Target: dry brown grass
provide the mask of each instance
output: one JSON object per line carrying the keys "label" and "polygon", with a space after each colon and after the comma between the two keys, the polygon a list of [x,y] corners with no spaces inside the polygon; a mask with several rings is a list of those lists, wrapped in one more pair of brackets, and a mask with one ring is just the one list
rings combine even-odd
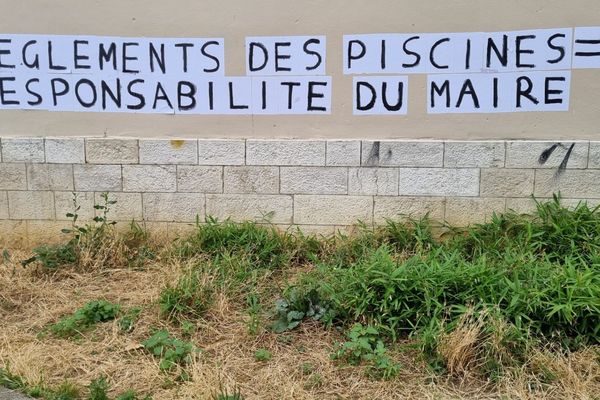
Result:
{"label": "dry brown grass", "polygon": [[[422,399],[471,398],[590,399],[600,392],[600,372],[597,350],[590,348],[577,353],[561,355],[540,351],[532,356],[528,370],[546,368],[555,379],[541,385],[538,377],[516,371],[495,386],[474,377],[468,380],[435,376],[429,372],[417,352],[391,352],[392,357],[403,365],[400,375],[391,381],[374,381],[365,376],[363,368],[340,365],[329,359],[333,342],[343,338],[335,329],[328,330],[315,323],[303,323],[297,330],[279,336],[264,329],[256,337],[248,333],[246,305],[220,291],[204,320],[198,321],[197,330],[189,339],[201,350],[186,369],[192,378],[186,382],[174,382],[175,374],[160,372],[157,359],[144,351],[141,344],[155,328],[165,328],[180,338],[185,337],[181,329],[161,318],[156,302],[163,286],[175,282],[186,265],[161,259],[142,270],[126,269],[123,258],[104,258],[101,264],[91,259],[88,271],[64,271],[54,275],[36,273],[32,268],[24,269],[17,263],[30,255],[24,251],[12,250],[12,262],[0,266],[0,366],[9,366],[11,371],[32,384],[42,382],[53,387],[67,380],[81,386],[100,376],[107,376],[113,396],[128,389],[151,394],[155,400],[182,399],[209,399],[222,388],[240,390],[246,399]],[[116,321],[100,324],[77,341],[38,335],[44,328],[92,300],[104,299],[121,304],[124,308],[139,307],[143,309],[132,333],[122,333]],[[481,340],[481,321],[464,325],[444,341],[443,352],[451,372],[460,375],[472,370],[479,363],[477,343]],[[259,362],[253,358],[257,348],[266,348],[274,355],[269,362]]]}

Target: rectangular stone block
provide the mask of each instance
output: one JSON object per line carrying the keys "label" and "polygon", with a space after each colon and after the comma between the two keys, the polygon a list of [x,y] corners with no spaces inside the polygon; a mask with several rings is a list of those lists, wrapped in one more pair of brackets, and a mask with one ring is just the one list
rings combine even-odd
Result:
{"label": "rectangular stone block", "polygon": [[198,164],[198,144],[197,140],[170,139],[139,139],[139,159],[141,164]]}
{"label": "rectangular stone block", "polygon": [[[587,167],[588,161],[588,156],[589,142],[585,141],[572,141],[568,140],[560,142],[542,141],[508,141],[506,151],[506,168],[557,168],[566,160],[566,168],[571,169],[582,169]],[[569,148],[575,144],[567,161],[566,158]]]}
{"label": "rectangular stone block", "polygon": [[347,184],[348,182],[348,172],[347,168],[341,167],[281,167],[280,172],[280,192],[288,194],[346,194],[348,190]]}
{"label": "rectangular stone block", "polygon": [[526,197],[533,195],[534,185],[534,169],[503,169],[481,169],[480,194],[481,197]]}
{"label": "rectangular stone block", "polygon": [[479,196],[479,170],[475,169],[416,168],[399,168],[399,195],[406,195],[433,196]]}
{"label": "rectangular stone block", "polygon": [[406,197],[402,196],[398,197],[374,197],[374,222],[377,224],[384,224],[386,219],[401,220],[407,218],[419,218],[428,215],[430,219],[440,222],[444,220],[445,199],[442,197]]}
{"label": "rectangular stone block", "polygon": [[48,191],[8,191],[9,215],[10,219],[19,220],[49,220],[54,219],[54,197],[52,192]]}
{"label": "rectangular stone block", "polygon": [[4,220],[9,219],[8,202],[8,196],[7,192],[3,191],[0,191],[0,220]]}
{"label": "rectangular stone block", "polygon": [[123,165],[123,191],[130,192],[175,192],[177,189],[176,166],[172,165]]}
{"label": "rectangular stone block", "polygon": [[135,164],[139,162],[138,149],[138,139],[114,138],[90,138],[85,140],[86,152],[86,159],[87,163],[98,164]]}
{"label": "rectangular stone block", "polygon": [[177,191],[180,192],[218,193],[222,193],[223,189],[223,167],[219,166],[177,166]]}
{"label": "rectangular stone block", "polygon": [[[109,201],[116,201],[116,203],[109,206],[107,217],[109,221],[124,221],[129,222],[133,220],[141,221],[143,217],[142,208],[142,197],[141,193],[128,193],[119,192],[108,194]],[[96,192],[95,195],[95,204],[104,205],[104,201],[101,193]],[[96,215],[99,216],[104,212],[101,210],[96,210]]]}
{"label": "rectangular stone block", "polygon": [[[94,192],[74,192],[70,191],[66,192],[60,191],[54,191],[55,214],[57,220],[71,220],[72,218],[65,215],[69,213],[76,213],[78,216],[78,221],[89,221],[93,219],[95,215],[94,203],[95,199]],[[76,195],[75,202],[74,201],[74,195]],[[79,206],[79,210],[75,209]]]}
{"label": "rectangular stone block", "polygon": [[503,167],[505,160],[505,141],[446,141],[444,151],[444,167],[454,168],[459,167]]}
{"label": "rectangular stone block", "polygon": [[74,185],[73,178],[73,166],[66,164],[27,164],[27,177],[29,190],[73,190]]}
{"label": "rectangular stone block", "polygon": [[552,197],[553,194],[561,193],[563,197],[589,199],[600,198],[600,170],[566,170],[559,174],[553,170],[536,170],[535,177],[535,186],[534,195],[537,197]]}
{"label": "rectangular stone block", "polygon": [[2,152],[2,161],[6,163],[11,162],[45,162],[44,145],[44,139],[40,138],[2,138],[0,143]]}
{"label": "rectangular stone block", "polygon": [[83,138],[45,138],[45,145],[46,163],[53,163],[80,164],[85,163],[85,143]]}
{"label": "rectangular stone block", "polygon": [[353,195],[398,195],[398,184],[399,178],[398,169],[394,168],[376,168],[365,167],[361,168],[349,168],[348,194]]}
{"label": "rectangular stone block", "polygon": [[206,196],[206,215],[215,217],[221,220],[228,218],[239,222],[250,220],[262,222],[269,222],[275,224],[287,224],[292,223],[293,207],[293,203],[292,196],[282,195],[251,195],[229,194],[210,194]]}
{"label": "rectangular stone block", "polygon": [[593,169],[600,169],[600,141],[591,141],[589,144],[589,153],[588,168]]}
{"label": "rectangular stone block", "polygon": [[197,215],[199,220],[203,222],[205,215],[205,202],[204,195],[199,193],[143,193],[142,197],[143,203],[143,216],[144,220],[153,221],[176,222],[195,222]]}
{"label": "rectangular stone block", "polygon": [[414,167],[443,167],[444,142],[440,141],[411,141],[400,140],[396,141],[362,141],[362,165],[367,166],[391,166]]}
{"label": "rectangular stone block", "polygon": [[245,165],[245,155],[246,147],[245,140],[238,140],[234,139],[230,140],[222,140],[200,139],[198,141],[198,164],[203,165]]}
{"label": "rectangular stone block", "polygon": [[26,169],[25,164],[0,163],[0,190],[26,190],[27,186]]}
{"label": "rectangular stone block", "polygon": [[331,166],[360,166],[361,150],[361,142],[358,140],[330,140],[326,142],[326,165]]}
{"label": "rectangular stone block", "polygon": [[246,165],[253,165],[299,166],[325,166],[326,141],[320,140],[246,140]]}
{"label": "rectangular stone block", "polygon": [[275,194],[279,193],[279,167],[261,166],[234,166],[230,167],[226,166],[224,169],[224,193],[245,193],[268,194]]}
{"label": "rectangular stone block", "polygon": [[373,223],[373,198],[370,196],[340,196],[296,195],[294,198],[294,223],[298,224],[313,225],[351,225],[361,221],[367,224]]}
{"label": "rectangular stone block", "polygon": [[121,165],[89,165],[73,165],[75,191],[118,191],[122,190],[122,182]]}
{"label": "rectangular stone block", "polygon": [[489,221],[495,211],[496,214],[505,212],[505,198],[463,198],[457,197],[455,198],[448,198],[446,201],[445,220],[452,226],[463,227],[476,223],[481,223]]}

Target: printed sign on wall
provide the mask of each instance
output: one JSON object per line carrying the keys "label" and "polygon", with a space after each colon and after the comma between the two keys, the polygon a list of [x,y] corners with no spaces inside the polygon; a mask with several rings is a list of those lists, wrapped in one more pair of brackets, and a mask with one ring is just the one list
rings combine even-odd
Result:
{"label": "printed sign on wall", "polygon": [[325,38],[321,36],[313,37],[251,38],[249,76],[225,77],[224,42],[222,38],[169,39],[165,38],[126,38],[83,36],[37,35],[0,35],[0,108],[63,111],[122,112],[193,114],[329,114],[331,106],[331,77],[325,76]]}
{"label": "printed sign on wall", "polygon": [[[245,37],[245,76],[225,76],[224,38],[134,38],[85,36],[0,34],[0,109],[31,109],[35,110],[191,114],[319,115],[331,113],[333,78],[326,74],[326,36],[291,36]],[[600,26],[495,32],[429,33],[398,33],[343,35],[343,74],[353,75],[352,108],[354,115],[407,115],[409,74],[427,74],[427,112],[433,114],[453,113],[544,112],[569,110],[571,69],[600,68]]]}

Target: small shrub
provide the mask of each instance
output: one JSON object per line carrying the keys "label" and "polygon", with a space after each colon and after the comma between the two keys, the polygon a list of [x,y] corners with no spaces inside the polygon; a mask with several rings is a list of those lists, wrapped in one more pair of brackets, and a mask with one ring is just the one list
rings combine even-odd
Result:
{"label": "small shrub", "polygon": [[104,322],[115,319],[119,313],[120,306],[103,300],[88,302],[81,308],[75,311],[75,313],[62,319],[57,323],[49,327],[50,331],[55,335],[61,337],[69,337],[80,333],[100,322]]}
{"label": "small shrub", "polygon": [[179,340],[170,336],[169,332],[165,330],[160,330],[156,332],[148,339],[142,343],[146,350],[155,356],[161,359],[158,367],[162,370],[169,370],[178,365],[184,365],[190,361],[193,345],[190,343]]}

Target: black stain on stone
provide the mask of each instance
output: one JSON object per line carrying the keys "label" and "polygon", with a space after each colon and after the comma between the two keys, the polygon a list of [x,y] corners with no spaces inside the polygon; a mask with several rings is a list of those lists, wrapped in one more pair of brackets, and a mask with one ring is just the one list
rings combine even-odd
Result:
{"label": "black stain on stone", "polygon": [[560,175],[566,170],[567,164],[571,155],[573,149],[576,143],[572,143],[567,152],[565,156],[561,162],[556,172],[556,176]]}
{"label": "black stain on stone", "polygon": [[539,157],[538,162],[541,165],[545,164],[551,155],[556,149],[558,147],[562,145],[560,143],[556,143],[547,149],[542,152]]}
{"label": "black stain on stone", "polygon": [[379,164],[380,154],[380,141],[375,141],[372,146],[367,159],[366,161],[366,165],[372,166],[377,165]]}

